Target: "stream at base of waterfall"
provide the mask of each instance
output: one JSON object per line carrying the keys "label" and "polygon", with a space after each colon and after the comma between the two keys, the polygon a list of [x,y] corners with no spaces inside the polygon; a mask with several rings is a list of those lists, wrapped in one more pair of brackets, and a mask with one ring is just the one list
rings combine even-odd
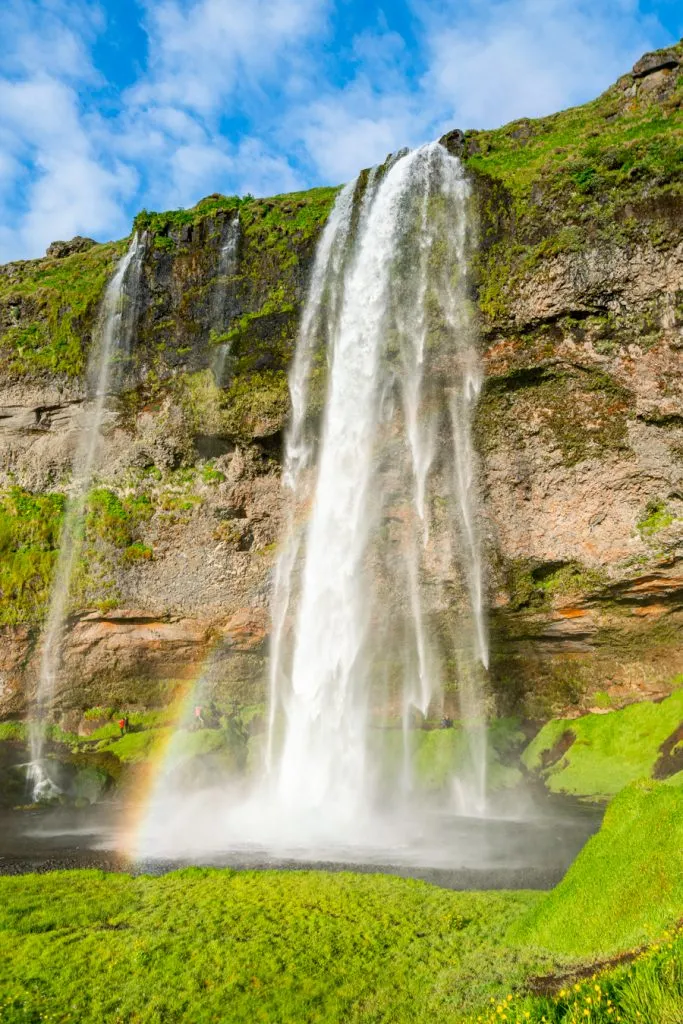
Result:
{"label": "stream at base of waterfall", "polygon": [[[292,409],[284,456],[283,479],[290,512],[273,579],[269,709],[262,770],[243,783],[226,781],[198,790],[180,785],[172,738],[133,846],[139,856],[225,849],[265,850],[293,857],[316,851],[362,851],[372,859],[382,850],[402,851],[410,860],[442,830],[444,818],[481,819],[498,813],[487,798],[486,682],[488,655],[477,467],[471,423],[482,380],[468,269],[477,244],[470,211],[471,191],[460,162],[437,143],[396,155],[341,190],[318,245],[290,377]],[[459,765],[440,803],[427,807],[415,776],[412,751],[415,722],[442,718],[444,691],[456,692],[463,743]],[[393,728],[378,728],[375,708],[392,708]],[[202,680],[193,699],[201,704]]]}

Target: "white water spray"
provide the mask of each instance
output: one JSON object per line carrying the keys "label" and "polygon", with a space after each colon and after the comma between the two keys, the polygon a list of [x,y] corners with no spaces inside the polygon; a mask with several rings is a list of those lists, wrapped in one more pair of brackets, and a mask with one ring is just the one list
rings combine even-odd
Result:
{"label": "white water spray", "polygon": [[41,642],[41,661],[35,709],[30,723],[30,741],[31,761],[28,768],[28,779],[34,801],[48,799],[58,791],[45,769],[42,758],[45,739],[46,717],[51,709],[60,665],[64,627],[66,622],[71,581],[81,548],[83,524],[88,491],[96,468],[101,444],[101,428],[106,407],[107,396],[115,386],[121,360],[127,356],[134,323],[135,302],[144,252],[144,242],[136,232],[127,252],[120,261],[106,289],[100,313],[98,335],[95,341],[87,375],[94,400],[86,405],[84,420],[73,463],[71,488],[61,533],[59,554],[52,587],[50,604]]}

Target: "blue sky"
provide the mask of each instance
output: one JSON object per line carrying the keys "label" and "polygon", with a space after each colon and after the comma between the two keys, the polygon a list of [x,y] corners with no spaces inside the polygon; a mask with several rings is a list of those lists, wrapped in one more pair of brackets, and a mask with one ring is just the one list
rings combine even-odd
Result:
{"label": "blue sky", "polygon": [[594,97],[647,50],[667,45],[683,36],[683,4],[678,0],[394,0],[381,4],[355,0],[4,0],[0,49],[0,262],[41,255],[49,241],[82,233],[102,240],[127,234],[135,211],[191,205],[209,192],[267,194],[344,181],[400,146],[421,143],[452,127],[491,127],[521,116],[547,113]]}

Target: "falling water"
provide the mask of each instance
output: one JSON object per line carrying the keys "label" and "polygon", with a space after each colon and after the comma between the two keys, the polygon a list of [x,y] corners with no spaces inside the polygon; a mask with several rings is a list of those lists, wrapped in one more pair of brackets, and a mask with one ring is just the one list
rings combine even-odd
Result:
{"label": "falling water", "polygon": [[134,324],[135,303],[144,253],[144,241],[136,232],[127,252],[119,262],[105,292],[101,309],[97,342],[94,346],[88,371],[89,390],[93,392],[93,401],[87,406],[73,465],[71,489],[60,539],[60,547],[48,614],[42,637],[42,648],[36,704],[30,727],[31,760],[28,777],[34,800],[46,799],[55,794],[56,788],[44,767],[42,757],[45,735],[46,717],[51,709],[61,657],[62,636],[67,614],[70,585],[81,547],[83,523],[88,492],[97,463],[101,442],[101,427],[105,411],[107,394],[116,387],[124,357],[128,355]]}
{"label": "falling water", "polygon": [[[176,743],[171,743],[133,847],[139,856],[227,850],[354,858],[359,851],[410,849],[415,836],[433,836],[413,786],[412,765],[416,719],[442,717],[445,684],[456,684],[467,750],[453,787],[456,813],[480,816],[485,808],[486,754],[483,692],[488,659],[480,546],[476,464],[471,421],[481,382],[475,329],[469,301],[468,265],[474,240],[469,218],[470,191],[461,164],[436,143],[409,153],[400,153],[341,190],[319,242],[290,376],[292,408],[282,475],[290,506],[273,586],[269,706],[263,778],[246,783],[216,779],[215,785],[178,787],[178,766],[184,746],[182,721]],[[403,764],[387,783],[383,765],[403,736]],[[388,706],[403,729],[376,729],[378,708],[385,720]],[[201,704],[202,678],[191,697]]]}
{"label": "falling water", "polygon": [[[211,319],[213,327],[219,330],[223,327],[226,317],[226,302],[228,295],[228,280],[236,273],[240,230],[239,211],[226,224],[219,254],[218,269],[211,302]],[[215,349],[211,367],[216,384],[220,387],[225,386],[227,364],[230,353],[230,341],[219,343]]]}
{"label": "falling water", "polygon": [[[457,664],[461,714],[469,740],[470,764],[459,779],[461,810],[481,812],[484,798],[486,754],[481,679],[488,664],[471,419],[481,380],[468,297],[467,268],[472,236],[468,218],[469,189],[460,162],[435,143],[400,157],[341,191],[319,246],[291,378],[293,412],[286,453],[285,481],[292,494],[289,533],[277,568],[273,609],[269,767],[278,805],[302,816],[332,807],[338,824],[359,819],[370,807],[373,779],[369,756],[371,687],[384,672],[399,689],[406,738],[412,715],[425,714],[441,700],[446,661]],[[322,350],[327,354],[327,387],[322,424],[316,426],[316,374]],[[444,634],[428,619],[436,612],[456,625],[450,650]],[[459,599],[454,613],[452,591]]]}

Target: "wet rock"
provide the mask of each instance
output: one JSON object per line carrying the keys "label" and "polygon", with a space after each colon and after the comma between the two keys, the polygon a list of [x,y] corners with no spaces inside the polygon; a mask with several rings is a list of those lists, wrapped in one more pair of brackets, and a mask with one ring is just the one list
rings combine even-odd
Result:
{"label": "wet rock", "polygon": [[453,129],[439,139],[439,143],[454,157],[463,157],[465,150],[465,133],[459,129]]}

